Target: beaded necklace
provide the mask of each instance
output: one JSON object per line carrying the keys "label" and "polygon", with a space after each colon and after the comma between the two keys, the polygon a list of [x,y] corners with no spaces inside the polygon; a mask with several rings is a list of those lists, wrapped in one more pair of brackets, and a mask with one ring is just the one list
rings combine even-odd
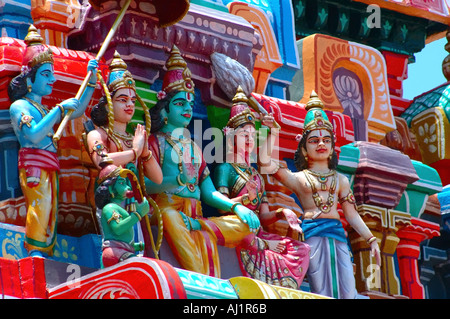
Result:
{"label": "beaded necklace", "polygon": [[[322,174],[305,169],[303,171],[305,176],[307,180],[310,185],[312,192],[312,196],[316,206],[320,209],[321,213],[329,213],[334,203],[334,196],[336,188],[336,177],[337,175],[335,170],[325,174]],[[331,184],[330,185],[328,197],[326,202],[324,204],[322,199],[318,193],[314,181],[312,180],[312,176],[316,177],[321,184],[321,189],[326,191],[326,182],[328,181],[328,177],[332,176]],[[313,218],[317,217],[320,214],[316,214]],[[325,189],[323,188],[325,185]]]}
{"label": "beaded necklace", "polygon": [[[196,148],[194,144],[194,141],[190,139],[186,139],[186,141],[175,138],[168,134],[164,132],[160,132],[164,137],[165,139],[171,146],[178,156],[178,167],[180,174],[180,176],[183,172],[183,167],[182,163],[183,159],[183,152],[182,148],[184,148],[184,145],[181,149],[175,141],[179,142],[182,144],[190,145],[191,146],[194,153],[194,157],[200,158],[200,154],[196,154]],[[187,182],[186,185],[187,189],[191,192],[195,192],[195,187],[198,183],[198,167],[195,166],[197,165],[193,165],[196,171],[196,174],[194,183]]]}

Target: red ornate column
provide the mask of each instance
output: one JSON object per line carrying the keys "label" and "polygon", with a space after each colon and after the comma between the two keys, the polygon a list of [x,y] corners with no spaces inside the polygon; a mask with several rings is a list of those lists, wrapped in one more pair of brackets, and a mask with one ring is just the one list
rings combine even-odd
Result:
{"label": "red ornate column", "polygon": [[411,217],[411,224],[401,229],[397,232],[397,236],[401,239],[397,247],[397,255],[399,266],[402,289],[402,294],[412,299],[424,299],[425,295],[423,286],[420,282],[418,266],[417,260],[418,260],[420,252],[420,243],[425,240],[440,235],[440,227],[438,224],[417,218]]}

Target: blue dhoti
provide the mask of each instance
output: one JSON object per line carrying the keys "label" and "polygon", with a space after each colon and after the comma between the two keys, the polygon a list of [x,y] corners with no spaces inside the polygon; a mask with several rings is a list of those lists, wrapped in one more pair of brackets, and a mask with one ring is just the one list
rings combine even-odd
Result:
{"label": "blue dhoti", "polygon": [[305,241],[311,248],[309,267],[307,273],[307,277],[310,284],[311,292],[335,298],[344,299],[351,299],[356,298],[355,278],[353,272],[353,267],[345,234],[343,227],[340,221],[335,219],[305,219],[302,223],[302,227],[305,237]]}

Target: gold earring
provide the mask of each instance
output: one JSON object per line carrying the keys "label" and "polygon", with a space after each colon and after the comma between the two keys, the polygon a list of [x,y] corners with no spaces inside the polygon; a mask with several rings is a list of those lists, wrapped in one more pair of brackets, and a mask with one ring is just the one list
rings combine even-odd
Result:
{"label": "gold earring", "polygon": [[164,119],[165,126],[166,125],[168,124],[168,120],[166,116]]}
{"label": "gold earring", "polygon": [[28,92],[30,92],[31,94],[32,88],[31,84],[28,84],[27,88]]}
{"label": "gold earring", "polygon": [[305,161],[308,162],[308,157],[309,156],[305,155]]}

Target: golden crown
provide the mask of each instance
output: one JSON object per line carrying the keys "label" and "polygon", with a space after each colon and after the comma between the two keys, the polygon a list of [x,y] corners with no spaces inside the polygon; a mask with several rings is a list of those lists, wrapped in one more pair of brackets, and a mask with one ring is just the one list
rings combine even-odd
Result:
{"label": "golden crown", "polygon": [[128,88],[132,89],[136,91],[136,85],[131,73],[127,69],[127,65],[120,56],[120,55],[116,50],[113,59],[109,67],[110,71],[110,76],[109,80],[108,89],[111,93],[121,88]]}
{"label": "golden crown", "polygon": [[187,66],[186,62],[181,55],[179,50],[177,46],[173,45],[170,55],[165,65],[167,69],[166,73],[163,80],[163,90],[167,93],[174,90],[183,91],[195,94],[195,87],[194,83],[191,78],[192,74],[190,70]]}
{"label": "golden crown", "polygon": [[241,86],[239,86],[235,95],[232,100],[233,104],[231,112],[231,116],[227,124],[227,127],[235,129],[240,126],[246,123],[250,123],[255,124],[255,119],[253,115],[248,106],[248,99],[243,90]]}
{"label": "golden crown", "polygon": [[304,131],[308,131],[320,129],[324,129],[332,133],[333,133],[333,126],[325,112],[323,110],[324,106],[322,101],[319,98],[315,91],[312,91],[310,98],[306,105],[305,109],[308,111],[304,122]]}
{"label": "golden crown", "polygon": [[27,36],[25,37],[24,41],[27,46],[24,57],[23,65],[31,69],[37,65],[47,63],[54,63],[53,54],[50,48],[46,48],[43,44],[43,39],[37,31],[36,27],[34,25],[30,25]]}

